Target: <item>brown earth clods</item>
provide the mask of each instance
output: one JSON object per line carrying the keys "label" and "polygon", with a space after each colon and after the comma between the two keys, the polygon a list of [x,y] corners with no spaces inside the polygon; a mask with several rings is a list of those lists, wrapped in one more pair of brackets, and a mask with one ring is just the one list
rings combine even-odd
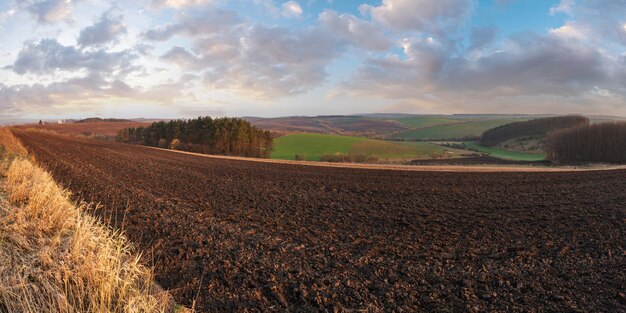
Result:
{"label": "brown earth clods", "polygon": [[539,166],[548,166],[553,165],[552,162],[546,160],[542,161],[524,161],[503,159],[490,156],[480,155],[482,156],[476,156],[456,158],[444,159],[435,159],[415,160],[411,161],[411,164],[418,165],[516,165]]}
{"label": "brown earth clods", "polygon": [[587,311],[624,312],[626,307],[626,260],[624,246],[626,239],[626,171],[539,173],[460,173],[416,172],[332,168],[213,159],[146,148],[42,133],[15,131],[22,141],[59,182],[73,191],[78,199],[101,202],[103,206],[97,213],[124,229],[146,254],[147,263],[154,263],[159,284],[172,291],[177,301],[188,305],[195,301],[198,311],[439,311],[494,311],[545,312]]}

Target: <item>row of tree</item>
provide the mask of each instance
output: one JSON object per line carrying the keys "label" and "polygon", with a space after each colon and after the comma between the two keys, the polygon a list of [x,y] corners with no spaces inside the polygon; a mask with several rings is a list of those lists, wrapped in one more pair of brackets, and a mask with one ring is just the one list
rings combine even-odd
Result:
{"label": "row of tree", "polygon": [[265,131],[253,126],[250,122],[237,118],[222,118],[200,117],[195,119],[185,120],[174,120],[167,122],[156,122],[147,127],[127,128],[120,131],[116,138],[117,142],[154,146],[201,153],[236,156],[257,157],[267,158],[272,151],[273,140],[269,131]]}
{"label": "row of tree", "polygon": [[588,163],[592,162],[599,163],[605,163],[626,164],[626,122],[614,122],[590,125],[589,124],[553,132],[548,136],[546,148],[547,148],[547,158],[556,163],[565,164]]}
{"label": "row of tree", "polygon": [[588,118],[581,116],[561,116],[559,117],[552,117],[529,120],[529,121],[516,122],[500,126],[486,131],[482,134],[480,142],[482,146],[494,146],[512,139],[526,137],[544,137],[549,133],[556,130],[585,125],[589,125],[590,122]]}

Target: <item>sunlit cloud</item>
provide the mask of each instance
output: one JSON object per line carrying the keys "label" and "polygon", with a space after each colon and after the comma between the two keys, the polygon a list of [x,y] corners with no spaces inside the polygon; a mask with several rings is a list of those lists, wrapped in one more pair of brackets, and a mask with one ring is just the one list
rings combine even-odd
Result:
{"label": "sunlit cloud", "polygon": [[[539,2],[497,1],[493,7],[468,0],[383,0],[377,3],[281,0],[228,1],[216,0],[156,0],[104,2],[77,0],[12,0],[0,7],[0,25],[4,44],[0,50],[0,107],[5,115],[35,115],[47,110],[59,115],[102,110],[109,102],[123,107],[129,103],[182,115],[197,112],[238,115],[248,115],[250,111],[269,116],[300,113],[333,114],[333,108],[345,112],[364,113],[360,103],[368,103],[367,111],[389,111],[443,113],[474,112],[591,113],[626,115],[626,25],[622,12],[626,12],[626,2],[617,0]],[[518,5],[533,13],[527,25],[509,24],[508,19]],[[503,14],[488,24],[480,19],[490,14]]]}

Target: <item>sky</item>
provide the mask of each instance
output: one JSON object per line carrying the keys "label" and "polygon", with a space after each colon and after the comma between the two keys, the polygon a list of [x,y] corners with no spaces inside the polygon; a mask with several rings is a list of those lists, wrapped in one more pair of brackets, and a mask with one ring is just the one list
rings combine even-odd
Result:
{"label": "sky", "polygon": [[221,116],[277,116],[380,113],[450,114],[455,113],[496,113],[626,115],[626,0],[231,0],[0,0],[0,119],[19,118],[81,118],[93,116],[131,118],[188,118],[202,115]]}

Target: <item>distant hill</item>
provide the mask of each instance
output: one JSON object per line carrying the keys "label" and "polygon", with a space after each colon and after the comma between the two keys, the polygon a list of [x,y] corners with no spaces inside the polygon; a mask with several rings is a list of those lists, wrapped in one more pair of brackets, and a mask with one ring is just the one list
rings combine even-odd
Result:
{"label": "distant hill", "polygon": [[304,160],[317,161],[324,160],[325,156],[341,154],[347,156],[351,155],[365,157],[364,161],[368,159],[407,161],[418,159],[429,159],[435,157],[457,157],[468,151],[447,148],[427,142],[392,142],[381,140],[348,136],[305,133],[293,134],[274,139],[275,147],[271,154],[271,158],[276,159],[295,160],[297,155]]}
{"label": "distant hill", "polygon": [[443,140],[477,140],[485,130],[502,125],[526,119],[516,118],[469,118],[455,119],[451,118],[433,117],[426,119],[422,117],[411,119],[402,119],[398,120],[411,125],[417,126],[407,131],[394,134],[391,138],[398,140],[422,140],[420,141],[434,140],[438,141]]}
{"label": "distant hill", "polygon": [[491,147],[517,138],[532,139],[539,139],[544,138],[552,131],[574,127],[576,126],[590,124],[589,118],[582,116],[562,116],[558,117],[552,117],[535,119],[527,121],[514,122],[496,127],[483,132],[480,142],[483,146]]}
{"label": "distant hill", "polygon": [[326,134],[351,135],[374,137],[378,137],[397,132],[409,129],[409,127],[396,121],[383,119],[360,116],[294,116],[290,117],[267,118],[251,117],[243,117],[243,119],[248,121],[257,127],[277,133],[283,134],[303,132]]}
{"label": "distant hill", "polygon": [[123,123],[133,122],[132,120],[124,119],[120,119],[108,118],[106,119],[94,117],[92,118],[88,118],[76,121],[73,123],[110,123],[125,122]]}

